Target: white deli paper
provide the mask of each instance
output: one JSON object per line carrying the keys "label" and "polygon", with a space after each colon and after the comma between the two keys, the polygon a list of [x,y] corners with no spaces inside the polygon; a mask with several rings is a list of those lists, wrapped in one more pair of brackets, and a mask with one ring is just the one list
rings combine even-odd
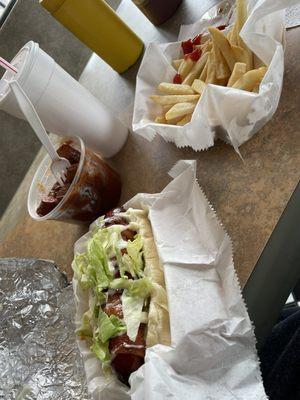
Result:
{"label": "white deli paper", "polygon": [[[208,84],[195,109],[191,121],[183,126],[160,124],[153,122],[156,116],[161,114],[161,107],[148,98],[153,94],[158,94],[157,87],[160,82],[171,82],[176,72],[170,63],[174,59],[182,58],[181,47],[181,42],[162,44],[151,43],[147,48],[137,76],[137,80],[133,120],[133,131],[151,141],[157,133],[167,141],[173,142],[179,147],[190,146],[195,150],[203,150],[213,146],[215,139],[220,138],[232,144],[237,152],[238,147],[249,139],[270,120],[277,108],[282,88],[284,68],[285,14],[284,8],[300,3],[300,0],[248,0],[248,18],[240,34],[249,48],[269,67],[257,94],[237,89]],[[183,40],[193,37],[199,33],[203,33],[210,24],[207,20],[201,20],[191,25],[182,27],[179,40]],[[211,20],[211,25],[215,26],[228,22],[229,15],[221,21]]]}
{"label": "white deli paper", "polygon": [[[130,207],[144,209],[148,211],[159,256],[164,268],[169,307],[171,336],[171,346],[157,345],[146,350],[145,364],[130,377],[131,386],[130,390],[113,376],[107,381],[103,376],[100,364],[83,340],[77,340],[83,357],[89,390],[94,400],[125,400],[130,398],[134,400],[164,400],[168,398],[183,400],[218,399],[263,400],[267,399],[262,382],[255,346],[255,339],[251,323],[244,303],[233,263],[231,241],[197,183],[195,161],[179,161],[170,172],[173,179],[160,194],[138,194],[125,204],[125,208]],[[78,326],[82,315],[88,308],[89,295],[73,280],[77,311],[76,322]],[[90,232],[75,243],[75,252],[85,251]],[[91,226],[91,230],[97,225],[97,220]]]}

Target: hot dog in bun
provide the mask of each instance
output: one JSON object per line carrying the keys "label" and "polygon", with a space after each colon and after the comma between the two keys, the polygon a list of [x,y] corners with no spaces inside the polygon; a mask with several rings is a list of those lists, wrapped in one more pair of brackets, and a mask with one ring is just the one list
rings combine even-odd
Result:
{"label": "hot dog in bun", "polygon": [[98,220],[98,225],[93,231],[92,235],[87,244],[87,252],[76,254],[72,265],[75,277],[81,287],[89,298],[89,309],[82,315],[81,323],[76,332],[82,340],[86,340],[95,356],[101,361],[104,374],[115,373],[121,381],[127,384],[131,373],[135,371],[143,364],[146,348],[159,343],[170,345],[169,319],[163,269],[159,261],[150,223],[144,210],[131,209],[125,210],[119,208],[111,211]]}

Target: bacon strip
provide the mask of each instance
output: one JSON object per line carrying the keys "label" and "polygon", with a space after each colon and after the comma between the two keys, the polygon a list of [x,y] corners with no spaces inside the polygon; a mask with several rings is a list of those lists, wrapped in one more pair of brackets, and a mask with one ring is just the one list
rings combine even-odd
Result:
{"label": "bacon strip", "polygon": [[102,308],[105,313],[109,316],[114,315],[121,319],[123,318],[122,304],[121,299],[121,294],[119,293],[113,293],[115,294],[110,294],[108,295],[108,299],[104,307]]}
{"label": "bacon strip", "polygon": [[[145,349],[146,346],[144,336],[145,325],[140,324],[136,339],[133,343],[125,333],[109,340],[109,348],[112,358],[111,365],[120,380],[125,383],[128,384],[130,374],[135,371],[144,363]],[[122,304],[121,299],[121,294],[118,292],[108,296],[107,302],[103,308],[103,311],[108,315],[115,315],[119,318],[123,318]]]}
{"label": "bacon strip", "polygon": [[109,349],[111,353],[112,357],[111,365],[114,369],[117,374],[118,378],[123,382],[127,384],[129,379],[130,374],[137,370],[140,366],[144,364],[145,350],[146,346],[144,336],[145,325],[141,324],[139,328],[136,340],[133,343],[126,334],[121,335],[117,337],[110,339],[109,345]]}
{"label": "bacon strip", "polygon": [[124,211],[124,209],[122,208],[117,208],[110,211],[105,214],[104,225],[106,227],[108,227],[114,225],[127,225],[128,223],[125,218],[121,217],[119,214],[119,213]]}

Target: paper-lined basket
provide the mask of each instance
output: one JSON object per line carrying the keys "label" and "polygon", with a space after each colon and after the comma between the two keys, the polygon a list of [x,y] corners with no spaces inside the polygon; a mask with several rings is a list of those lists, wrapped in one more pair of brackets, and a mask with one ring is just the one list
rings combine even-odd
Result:
{"label": "paper-lined basket", "polygon": [[[193,113],[191,121],[183,126],[160,124],[154,122],[155,117],[161,113],[161,108],[148,98],[151,94],[158,94],[157,87],[161,82],[171,82],[176,72],[171,64],[172,60],[182,57],[181,50],[181,40],[187,39],[205,31],[210,24],[208,20],[201,20],[191,25],[182,27],[179,37],[180,42],[163,44],[150,43],[147,48],[138,73],[133,118],[133,131],[151,141],[157,133],[167,141],[173,142],[179,147],[189,146],[196,150],[203,150],[213,146],[215,139],[220,138],[231,144],[238,151],[239,146],[248,140],[271,119],[277,108],[281,94],[284,69],[285,17],[284,8],[299,3],[299,0],[264,0],[260,1],[248,0],[248,18],[240,34],[244,41],[253,52],[268,68],[260,86],[258,93],[210,84],[207,85]],[[224,23],[231,23],[228,16],[223,19]],[[211,25],[217,25],[213,19]]]}

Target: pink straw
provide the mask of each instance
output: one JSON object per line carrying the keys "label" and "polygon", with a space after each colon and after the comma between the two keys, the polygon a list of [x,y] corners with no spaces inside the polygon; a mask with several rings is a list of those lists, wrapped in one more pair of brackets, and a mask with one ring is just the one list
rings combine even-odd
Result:
{"label": "pink straw", "polygon": [[5,68],[5,69],[14,73],[17,73],[18,71],[14,66],[7,61],[1,57],[0,58],[0,65]]}

